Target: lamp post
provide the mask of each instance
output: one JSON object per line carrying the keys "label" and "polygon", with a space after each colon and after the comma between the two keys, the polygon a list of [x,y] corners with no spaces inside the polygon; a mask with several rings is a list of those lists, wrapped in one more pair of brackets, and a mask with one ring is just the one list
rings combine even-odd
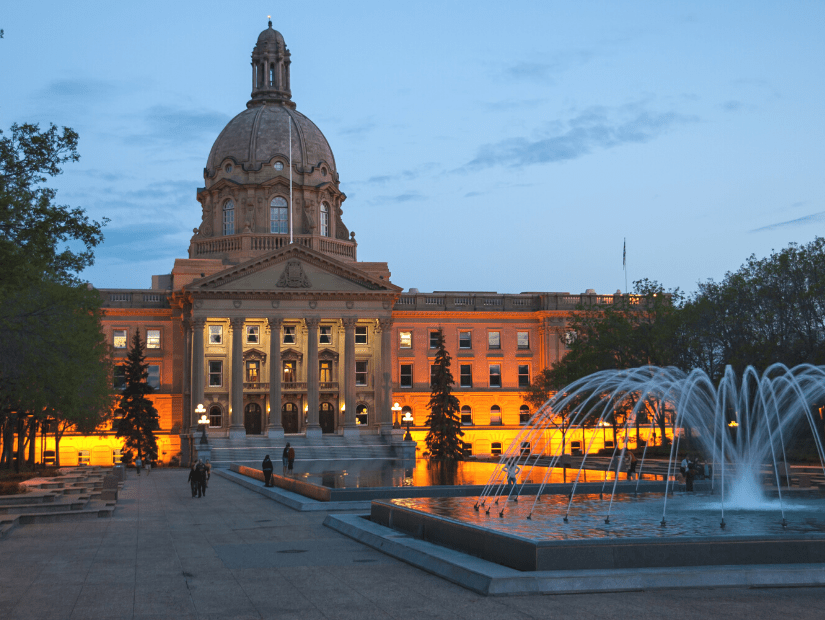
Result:
{"label": "lamp post", "polygon": [[202,435],[199,442],[201,445],[208,444],[208,439],[206,435],[206,427],[209,423],[209,420],[206,415],[206,410],[203,404],[199,403],[195,409],[195,414],[200,414],[200,418],[198,420],[198,424],[202,431]]}
{"label": "lamp post", "polygon": [[407,429],[406,433],[404,437],[404,441],[412,441],[412,437],[410,431],[410,427],[414,419],[410,411],[406,411],[401,421],[406,424]]}
{"label": "lamp post", "polygon": [[391,409],[394,413],[394,418],[393,429],[399,429],[401,428],[399,420],[399,414],[402,408],[397,401]]}

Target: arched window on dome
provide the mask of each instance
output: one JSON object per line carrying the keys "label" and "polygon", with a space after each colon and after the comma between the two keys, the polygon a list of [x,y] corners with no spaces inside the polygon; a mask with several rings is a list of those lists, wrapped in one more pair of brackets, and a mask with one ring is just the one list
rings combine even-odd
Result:
{"label": "arched window on dome", "polygon": [[270,232],[273,234],[288,234],[288,202],[282,197],[276,197],[272,199],[270,209]]}
{"label": "arched window on dome", "polygon": [[224,205],[223,212],[223,233],[225,236],[234,234],[235,230],[234,221],[234,203],[232,200],[228,200]]}
{"label": "arched window on dome", "polygon": [[274,64],[270,64],[269,75],[269,80],[270,86],[275,86],[276,81],[275,76],[275,66]]}
{"label": "arched window on dome", "polygon": [[330,237],[330,223],[329,206],[325,202],[321,204],[320,213],[320,232],[321,236]]}

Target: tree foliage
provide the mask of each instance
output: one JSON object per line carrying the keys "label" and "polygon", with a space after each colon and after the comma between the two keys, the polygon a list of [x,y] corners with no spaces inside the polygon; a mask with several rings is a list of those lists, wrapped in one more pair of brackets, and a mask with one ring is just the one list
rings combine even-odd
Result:
{"label": "tree foliage", "polygon": [[464,434],[461,428],[459,400],[451,393],[455,382],[450,370],[451,358],[444,345],[443,335],[439,332],[437,348],[435,357],[431,387],[431,395],[428,406],[430,412],[427,419],[429,429],[426,440],[430,458],[437,461],[450,462],[463,460],[464,454],[461,438]]}
{"label": "tree foliage", "polygon": [[114,413],[119,419],[117,429],[117,437],[124,439],[125,457],[126,462],[132,461],[136,456],[142,459],[156,456],[158,451],[157,444],[154,432],[159,430],[158,412],[147,395],[153,393],[154,389],[147,383],[148,373],[148,365],[145,361],[144,348],[139,331],[135,331],[125,366],[125,384],[119,404]]}

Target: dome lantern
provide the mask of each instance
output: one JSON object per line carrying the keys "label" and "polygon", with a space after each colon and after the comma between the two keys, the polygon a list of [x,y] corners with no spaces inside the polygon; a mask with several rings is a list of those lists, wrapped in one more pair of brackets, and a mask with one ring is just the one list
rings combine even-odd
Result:
{"label": "dome lantern", "polygon": [[266,103],[279,103],[294,109],[295,105],[291,100],[290,75],[291,56],[281,33],[272,28],[272,22],[268,21],[268,28],[260,33],[252,53],[252,97],[246,106],[250,107]]}

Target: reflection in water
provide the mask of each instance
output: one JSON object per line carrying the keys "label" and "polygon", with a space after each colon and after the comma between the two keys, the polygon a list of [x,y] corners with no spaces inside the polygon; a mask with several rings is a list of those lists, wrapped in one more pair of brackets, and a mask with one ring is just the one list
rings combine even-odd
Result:
{"label": "reflection in water", "polygon": [[394,499],[392,503],[442,517],[533,540],[562,540],[604,538],[668,538],[676,536],[755,536],[812,533],[825,533],[825,500],[784,501],[788,527],[782,528],[779,509],[755,511],[726,511],[726,529],[719,528],[719,496],[677,495],[669,499],[669,514],[666,528],[660,525],[662,494],[616,495],[608,524],[603,523],[609,499],[601,500],[597,494],[576,496],[567,524],[563,521],[568,501],[567,495],[543,495],[535,507],[532,520],[526,520],[533,502],[508,502],[507,518],[499,518],[496,512],[475,511],[473,507],[478,498],[428,498]]}
{"label": "reflection in water", "polygon": [[[485,485],[496,470],[497,463],[469,461],[460,462],[450,466],[431,462],[426,459],[418,459],[411,468],[412,461],[391,460],[387,461],[364,460],[360,461],[311,461],[300,464],[308,470],[296,476],[303,481],[333,489],[413,486],[417,487],[440,486]],[[547,467],[535,467],[521,472],[518,477],[520,483],[540,484],[547,473]],[[577,469],[554,468],[547,478],[547,483],[568,483],[574,480]],[[602,482],[605,478],[605,471],[588,469],[583,471],[580,482]],[[653,480],[662,478],[643,474],[642,479]],[[608,472],[607,479],[613,480],[615,472]]]}

